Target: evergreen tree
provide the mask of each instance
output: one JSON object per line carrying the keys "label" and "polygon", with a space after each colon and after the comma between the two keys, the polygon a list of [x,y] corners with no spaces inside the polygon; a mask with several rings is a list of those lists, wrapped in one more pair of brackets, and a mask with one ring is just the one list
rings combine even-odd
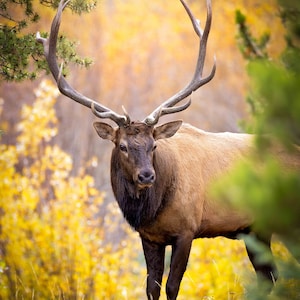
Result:
{"label": "evergreen tree", "polygon": [[[24,30],[31,24],[39,21],[39,13],[34,9],[33,0],[4,0],[0,2],[0,15],[1,19],[0,24],[0,80],[15,81],[21,81],[27,79],[35,79],[39,71],[48,69],[43,53],[42,45],[36,42],[35,33],[24,33]],[[69,40],[62,35],[59,40],[58,49],[58,56],[65,61],[66,65],[70,61],[87,67],[91,62],[88,58],[81,58],[76,54],[75,47],[75,42]],[[88,12],[95,7],[97,0],[74,0],[68,4],[69,8],[74,12],[79,14],[83,12]],[[58,5],[58,0],[40,0],[41,6],[47,6],[56,9]],[[42,33],[42,36],[46,37],[48,33]]]}
{"label": "evergreen tree", "polygon": [[[280,143],[291,155],[300,149],[296,145],[300,143],[300,2],[296,0],[283,1],[279,0],[280,16],[286,29],[286,47],[280,58],[273,58],[268,54],[267,47],[270,36],[266,34],[257,39],[253,37],[247,25],[246,16],[239,11],[236,12],[236,21],[239,28],[239,41],[242,52],[248,61],[248,70],[250,81],[250,89],[247,99],[251,107],[252,117],[244,124],[247,131],[256,133],[256,140],[257,154],[250,163],[238,166],[231,176],[222,182],[218,191],[225,199],[241,208],[251,212],[256,218],[255,228],[261,235],[276,232],[295,258],[276,258],[276,262],[279,268],[279,278],[272,293],[268,297],[268,299],[299,299],[300,291],[300,269],[299,265],[300,255],[300,170],[287,170],[277,161],[269,156],[271,144]],[[264,250],[253,237],[248,241],[260,255],[261,261],[270,259]],[[261,293],[262,287],[260,285],[247,294],[250,299],[266,299],[266,295]]]}

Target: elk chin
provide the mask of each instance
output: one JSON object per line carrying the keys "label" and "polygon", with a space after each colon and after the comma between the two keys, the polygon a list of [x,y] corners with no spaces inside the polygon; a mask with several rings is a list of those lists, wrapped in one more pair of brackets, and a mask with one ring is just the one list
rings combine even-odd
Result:
{"label": "elk chin", "polygon": [[140,198],[140,194],[145,190],[152,187],[153,183],[145,184],[143,184],[136,182],[135,196],[138,200]]}

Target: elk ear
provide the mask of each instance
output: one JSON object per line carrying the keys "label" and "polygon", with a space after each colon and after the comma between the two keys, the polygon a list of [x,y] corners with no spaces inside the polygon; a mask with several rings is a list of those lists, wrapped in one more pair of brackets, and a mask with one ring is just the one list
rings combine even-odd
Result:
{"label": "elk ear", "polygon": [[155,127],[153,136],[155,140],[167,138],[172,137],[178,130],[182,124],[182,121],[180,120],[178,121],[173,121],[162,125],[157,127]]}
{"label": "elk ear", "polygon": [[108,124],[100,122],[95,122],[93,125],[96,131],[101,138],[109,140],[113,142],[115,141],[116,131],[113,127]]}

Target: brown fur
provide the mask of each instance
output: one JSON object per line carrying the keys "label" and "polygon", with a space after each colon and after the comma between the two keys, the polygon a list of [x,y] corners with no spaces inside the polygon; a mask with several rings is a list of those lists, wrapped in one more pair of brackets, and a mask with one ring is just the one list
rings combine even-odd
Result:
{"label": "brown fur", "polygon": [[[241,159],[247,159],[253,151],[253,136],[247,134],[225,133],[211,133],[203,131],[187,124],[181,126],[181,121],[174,121],[155,128],[139,122],[115,129],[104,123],[95,123],[95,128],[101,137],[113,141],[116,146],[112,152],[111,169],[111,175],[112,187],[117,201],[125,217],[131,226],[140,233],[148,270],[147,289],[148,299],[158,299],[160,294],[160,285],[162,279],[165,249],[165,245],[172,245],[172,255],[170,271],[167,283],[167,293],[168,299],[176,299],[179,289],[180,283],[186,267],[192,242],[194,238],[222,236],[235,238],[238,233],[250,233],[253,218],[209,198],[208,188],[213,181],[230,171],[235,162]],[[272,262],[263,264],[257,262],[251,249],[247,248],[249,257],[256,271],[260,273],[272,282],[276,276],[276,271]],[[300,169],[300,151],[291,156],[275,144],[272,148],[275,155],[281,159],[287,166]],[[270,237],[264,237],[263,242],[269,247]],[[142,182],[138,181],[142,173]],[[153,150],[156,142],[157,148]]]}
{"label": "brown fur", "polygon": [[141,230],[141,234],[150,240],[158,242],[165,242],[163,236],[172,230],[172,235],[176,236],[181,234],[183,228],[188,231],[195,237],[199,237],[221,235],[225,235],[230,232],[234,232],[249,226],[250,220],[245,219],[243,215],[236,215],[229,209],[224,208],[220,211],[220,205],[211,201],[207,196],[207,188],[212,180],[228,170],[237,159],[245,156],[250,150],[252,146],[252,137],[244,134],[218,133],[208,133],[186,124],[184,124],[173,138],[158,141],[158,145],[157,154],[164,163],[165,168],[176,163],[176,168],[177,186],[173,201],[169,203],[158,217],[154,225],[149,228]]}

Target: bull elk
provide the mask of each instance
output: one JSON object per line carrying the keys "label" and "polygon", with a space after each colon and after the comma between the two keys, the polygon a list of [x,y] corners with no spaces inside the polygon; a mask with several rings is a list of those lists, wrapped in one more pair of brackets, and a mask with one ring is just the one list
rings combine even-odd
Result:
{"label": "bull elk", "polygon": [[[37,32],[37,40],[43,44],[47,62],[61,93],[79,103],[90,108],[97,117],[111,120],[118,124],[116,128],[102,122],[93,123],[100,138],[110,140],[115,144],[111,158],[111,184],[117,202],[126,220],[140,235],[147,267],[147,286],[146,291],[148,299],[158,299],[160,295],[161,285],[164,268],[165,249],[167,245],[171,245],[172,251],[170,270],[166,286],[168,300],[176,299],[189,257],[192,241],[197,238],[222,236],[235,239],[239,233],[251,233],[252,219],[242,213],[223,206],[208,196],[207,188],[212,181],[229,170],[233,163],[240,158],[247,157],[251,150],[253,137],[246,134],[224,133],[209,133],[177,120],[156,127],[161,116],[179,112],[189,107],[191,99],[183,104],[178,104],[213,78],[216,70],[215,61],[209,75],[203,78],[202,76],[206,53],[206,47],[212,19],[211,2],[207,0],[207,18],[203,31],[184,0],[180,0],[192,23],[194,29],[200,41],[197,64],[193,78],[187,86],[164,102],[142,121],[131,121],[129,115],[125,112],[121,115],[77,92],[64,78],[56,60],[56,46],[62,13],[68,2],[61,0],[57,13],[52,23],[49,39],[42,38]],[[255,253],[246,245],[249,257],[255,270],[272,282],[277,277],[274,263],[261,263],[255,259]],[[290,163],[300,169],[300,153]],[[270,248],[270,237],[265,237],[261,240]]]}

